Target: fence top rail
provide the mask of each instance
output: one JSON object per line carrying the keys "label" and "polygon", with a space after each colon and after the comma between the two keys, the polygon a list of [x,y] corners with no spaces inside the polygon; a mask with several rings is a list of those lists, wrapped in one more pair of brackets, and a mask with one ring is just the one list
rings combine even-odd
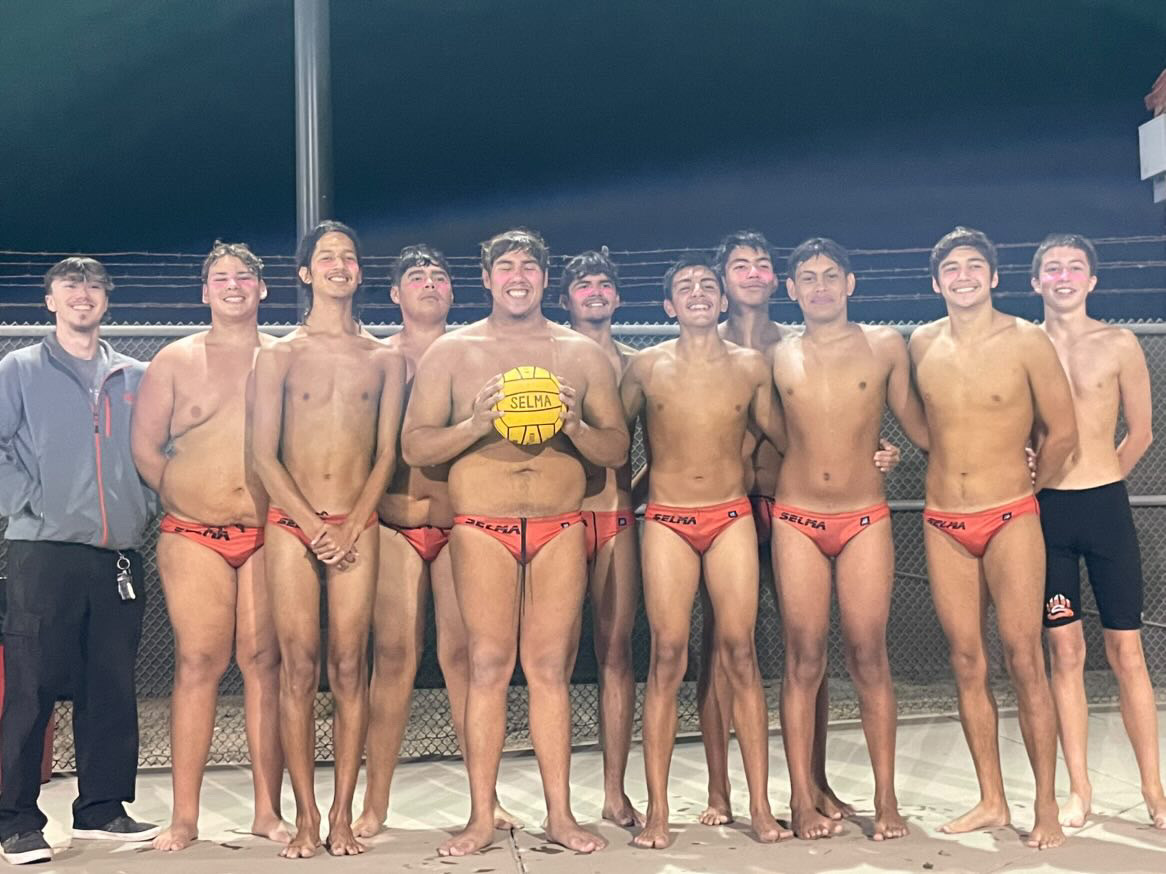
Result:
{"label": "fence top rail", "polygon": [[[108,338],[147,337],[181,337],[190,335],[207,329],[208,325],[128,324],[104,326],[101,330],[102,336]],[[678,335],[678,326],[674,324],[640,324],[625,323],[612,325],[612,335],[623,336],[674,337]],[[52,324],[0,324],[0,337],[44,337],[54,329]],[[1114,322],[1117,326],[1127,328],[1136,335],[1166,335],[1166,321],[1136,322]],[[401,324],[366,324],[362,326],[375,336],[388,336],[401,331]],[[275,336],[286,336],[298,326],[293,324],[259,325],[262,332]],[[888,326],[907,336],[923,322],[909,323],[888,323]],[[446,330],[452,330],[465,326],[461,324],[450,324]]]}

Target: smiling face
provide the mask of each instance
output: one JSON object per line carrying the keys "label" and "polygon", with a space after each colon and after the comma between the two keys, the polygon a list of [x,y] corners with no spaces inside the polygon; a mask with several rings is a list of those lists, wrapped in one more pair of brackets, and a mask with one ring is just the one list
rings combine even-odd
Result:
{"label": "smiling face", "polygon": [[577,324],[585,322],[599,324],[610,322],[615,310],[621,304],[616,284],[610,276],[601,273],[583,275],[571,282],[562,297],[561,302],[568,312],[570,323]]}
{"label": "smiling face", "polygon": [[398,282],[390,290],[391,299],[401,307],[405,321],[444,322],[452,305],[453,297],[452,282],[446,269],[435,263],[415,264],[404,271]]}
{"label": "smiling face", "polygon": [[483,269],[482,276],[483,285],[491,294],[494,311],[516,318],[521,318],[539,310],[548,275],[533,253],[520,249],[514,249],[496,256],[489,270]]}
{"label": "smiling face", "polygon": [[772,295],[778,284],[777,276],[769,253],[749,246],[737,246],[730,251],[725,261],[724,272],[725,294],[730,302],[744,306],[755,307],[765,305]]}
{"label": "smiling face", "polygon": [[313,248],[309,266],[299,268],[299,275],[303,283],[310,285],[314,297],[328,297],[337,299],[352,298],[360,286],[362,275],[354,242],[348,235],[338,231],[330,231],[320,237]]}
{"label": "smiling face", "polygon": [[943,297],[949,308],[966,309],[975,307],[990,299],[991,291],[998,283],[998,275],[984,254],[972,246],[957,246],[943,258],[936,268],[936,276],[933,280],[933,290]]}
{"label": "smiling face", "polygon": [[58,328],[64,327],[76,332],[96,331],[109,306],[107,283],[78,271],[52,278],[49,290],[45,297],[46,306],[53,315]]}
{"label": "smiling face", "polygon": [[710,267],[697,265],[680,268],[672,277],[669,288],[669,296],[663,302],[664,309],[669,316],[677,319],[681,326],[694,328],[715,326],[721,313],[727,309],[727,299],[722,292],[720,283],[716,275]]}
{"label": "smiling face", "polygon": [[207,271],[207,276],[202,289],[202,302],[211,306],[212,318],[247,319],[255,317],[260,301],[266,297],[267,291],[265,284],[253,269],[237,256],[225,255],[212,262]]}
{"label": "smiling face", "polygon": [[824,322],[846,317],[847,300],[855,289],[855,276],[827,255],[820,254],[799,263],[793,275],[787,279],[787,292],[792,300],[798,303],[806,320]]}
{"label": "smiling face", "polygon": [[1036,275],[1031,281],[1034,291],[1041,296],[1046,307],[1057,312],[1070,312],[1084,307],[1088,295],[1097,285],[1097,276],[1093,274],[1087,252],[1072,246],[1054,246],[1043,254]]}

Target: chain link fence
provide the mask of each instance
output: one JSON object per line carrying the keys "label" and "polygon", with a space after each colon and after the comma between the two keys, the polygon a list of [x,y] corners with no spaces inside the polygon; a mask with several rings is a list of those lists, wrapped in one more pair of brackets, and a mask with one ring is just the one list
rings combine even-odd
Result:
{"label": "chain link fence", "polygon": [[[947,659],[947,644],[932,608],[922,542],[921,501],[925,461],[888,415],[883,433],[903,449],[903,461],[887,480],[888,497],[892,503],[897,571],[888,631],[890,658],[902,715],[948,712],[955,710],[955,691]],[[1166,692],[1166,440],[1155,443],[1129,479],[1146,580],[1144,647],[1155,686]],[[147,605],[137,671],[141,732],[140,766],[169,766],[169,702],[174,666],[173,637],[160,587],[154,549],[156,529],[151,531],[144,549]],[[402,751],[405,757],[454,756],[459,753],[436,655],[432,610],[430,605],[426,644]],[[591,617],[585,613],[579,654],[572,681],[573,741],[577,744],[593,743],[599,738],[597,666],[591,643]],[[247,763],[240,674],[233,664],[222,682],[210,760],[214,764]],[[771,725],[775,725],[784,648],[768,564],[763,561],[761,602],[757,630],[758,653],[770,703]],[[171,339],[198,329],[191,326],[109,326],[104,334],[118,350],[146,361]],[[1088,686],[1091,702],[1115,703],[1116,685],[1106,667],[1102,637],[1090,595],[1085,594]],[[1154,390],[1153,420],[1166,422],[1166,323],[1131,324],[1145,351]],[[847,679],[836,612],[830,634],[831,715],[833,719],[857,718],[857,701]],[[507,749],[530,748],[525,688],[518,680],[510,691]],[[74,768],[70,702],[58,702],[53,768],[66,771]],[[638,682],[648,674],[650,632],[641,606],[632,636],[633,663]],[[618,339],[640,349],[675,333],[669,327],[656,325],[618,325]],[[328,760],[332,755],[330,695],[323,691],[317,697],[317,759]],[[0,355],[38,341],[48,327],[0,326]],[[697,726],[694,682],[683,684],[679,705],[680,732],[694,732]],[[1013,701],[995,636],[991,641],[993,684],[1004,707]],[[701,622],[699,598],[694,609],[689,681],[694,679],[699,661]],[[638,435],[632,449],[635,463],[643,463],[643,447]],[[6,570],[6,541],[0,541],[0,577]],[[638,695],[634,731],[639,734],[642,695]],[[385,334],[392,328],[372,326],[373,333]]]}

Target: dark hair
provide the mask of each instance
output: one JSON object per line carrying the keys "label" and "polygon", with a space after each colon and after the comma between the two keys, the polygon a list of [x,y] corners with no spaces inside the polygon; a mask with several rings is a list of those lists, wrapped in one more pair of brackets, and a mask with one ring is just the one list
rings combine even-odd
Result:
{"label": "dark hair", "polygon": [[787,261],[787,270],[789,278],[793,278],[797,269],[801,264],[818,256],[823,256],[833,261],[848,274],[853,274],[848,253],[844,247],[829,238],[815,237],[806,240],[797,246],[790,254]]}
{"label": "dark hair", "polygon": [[982,254],[987,261],[992,273],[997,272],[997,259],[996,248],[989,238],[981,231],[961,226],[957,226],[938,241],[932,249],[930,256],[930,269],[933,279],[938,280],[939,265],[955,249],[961,247],[972,247]]}
{"label": "dark hair", "polygon": [[709,270],[716,280],[720,294],[724,295],[724,286],[722,278],[706,256],[696,252],[690,252],[682,256],[670,266],[663,279],[663,287],[664,299],[668,300],[672,299],[672,289],[673,281],[677,273],[687,268],[694,267],[703,267]]}
{"label": "dark hair", "polygon": [[253,253],[245,243],[226,243],[216,239],[212,248],[204,260],[201,271],[201,277],[203,284],[207,283],[211,266],[222,257],[232,256],[237,258],[255,274],[258,279],[262,280],[263,261]]}
{"label": "dark hair", "polygon": [[391,286],[399,286],[402,278],[406,272],[415,267],[437,266],[445,272],[447,276],[451,275],[450,267],[443,253],[427,244],[423,243],[404,247],[400,253],[392,271]]}
{"label": "dark hair", "polygon": [[741,230],[726,235],[720,242],[713,256],[714,271],[722,278],[725,274],[729,258],[734,249],[741,247],[753,249],[765,253],[772,262],[773,258],[770,244],[763,234],[754,230]]}
{"label": "dark hair", "polygon": [[571,285],[583,277],[591,275],[605,275],[610,279],[618,292],[619,288],[618,267],[611,259],[607,247],[603,246],[599,251],[590,250],[575,256],[569,260],[563,268],[560,283],[560,295],[566,295]]}
{"label": "dark hair", "polygon": [[1098,260],[1096,249],[1091,240],[1082,235],[1069,233],[1047,235],[1034,252],[1031,270],[1031,275],[1034,279],[1038,278],[1042,260],[1046,253],[1051,249],[1057,247],[1068,247],[1081,250],[1086,256],[1091,276],[1096,276]]}
{"label": "dark hair", "polygon": [[535,258],[544,272],[549,270],[549,249],[545,241],[537,232],[527,228],[519,227],[502,232],[481,243],[481,262],[483,269],[489,272],[498,258],[505,254],[516,251],[526,252]]}
{"label": "dark hair", "polygon": [[[301,268],[310,268],[315,249],[320,239],[328,233],[337,232],[346,235],[353,244],[358,266],[362,266],[361,246],[359,238],[354,230],[344,223],[333,220],[323,220],[303,236],[300,242],[296,255],[296,279],[298,288],[304,292],[307,303],[305,316],[310,312],[313,304],[312,289],[310,283],[304,283],[299,272]],[[354,312],[358,310],[359,296],[362,289],[358,286],[357,295],[353,302]]]}
{"label": "dark hair", "polygon": [[53,280],[64,277],[77,276],[85,282],[96,281],[103,285],[107,293],[113,290],[114,284],[110,278],[104,266],[98,260],[84,256],[70,256],[56,263],[47,271],[44,277],[44,286],[46,295],[50,293]]}

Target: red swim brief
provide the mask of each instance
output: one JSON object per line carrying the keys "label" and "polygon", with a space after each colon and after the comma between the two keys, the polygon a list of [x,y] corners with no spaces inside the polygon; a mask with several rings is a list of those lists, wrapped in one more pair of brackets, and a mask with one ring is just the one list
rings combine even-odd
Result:
{"label": "red swim brief", "polygon": [[165,514],[161,521],[161,532],[176,534],[188,538],[220,555],[232,568],[238,569],[264,544],[264,527],[251,527],[235,524],[220,526],[206,525],[177,518],[170,514]]}
{"label": "red swim brief", "polygon": [[586,544],[588,561],[592,561],[602,547],[620,532],[633,526],[635,521],[634,511],[627,509],[606,511],[582,511],[582,520],[587,532]]}
{"label": "red swim brief", "polygon": [[660,523],[680,535],[698,554],[703,555],[726,528],[741,518],[751,518],[752,508],[749,498],[742,497],[722,504],[703,507],[674,507],[648,502],[645,512],[645,520]]}
{"label": "red swim brief", "polygon": [[777,503],[773,503],[773,519],[783,522],[811,539],[823,554],[830,558],[837,557],[851,539],[874,523],[890,516],[890,507],[885,502],[855,511],[826,514]]}
{"label": "red swim brief", "polygon": [[[270,505],[268,511],[267,522],[281,527],[298,538],[305,546],[310,548],[311,541],[305,533],[292,518],[279,508]],[[325,523],[335,525],[341,524],[347,520],[349,514],[329,514],[322,511],[315,514],[322,519]],[[366,529],[377,523],[378,517],[374,512],[365,523],[364,528]]]}
{"label": "red swim brief", "polygon": [[1039,504],[1034,494],[1005,505],[971,513],[957,513],[941,512],[925,508],[922,515],[925,523],[949,535],[977,558],[982,557],[991,539],[1003,526],[1016,517],[1031,513],[1039,516]]}
{"label": "red swim brief", "polygon": [[767,543],[771,540],[774,498],[766,495],[749,495],[750,502],[758,539],[759,546]]}
{"label": "red swim brief", "polygon": [[529,563],[546,544],[572,525],[583,523],[583,515],[579,510],[559,515],[546,517],[495,517],[480,515],[454,515],[454,525],[464,525],[476,528],[489,535],[506,547],[515,559],[521,564]]}
{"label": "red swim brief", "polygon": [[428,563],[434,561],[449,540],[450,529],[433,526],[399,526],[380,519],[380,525],[395,531],[404,537],[423,560]]}

